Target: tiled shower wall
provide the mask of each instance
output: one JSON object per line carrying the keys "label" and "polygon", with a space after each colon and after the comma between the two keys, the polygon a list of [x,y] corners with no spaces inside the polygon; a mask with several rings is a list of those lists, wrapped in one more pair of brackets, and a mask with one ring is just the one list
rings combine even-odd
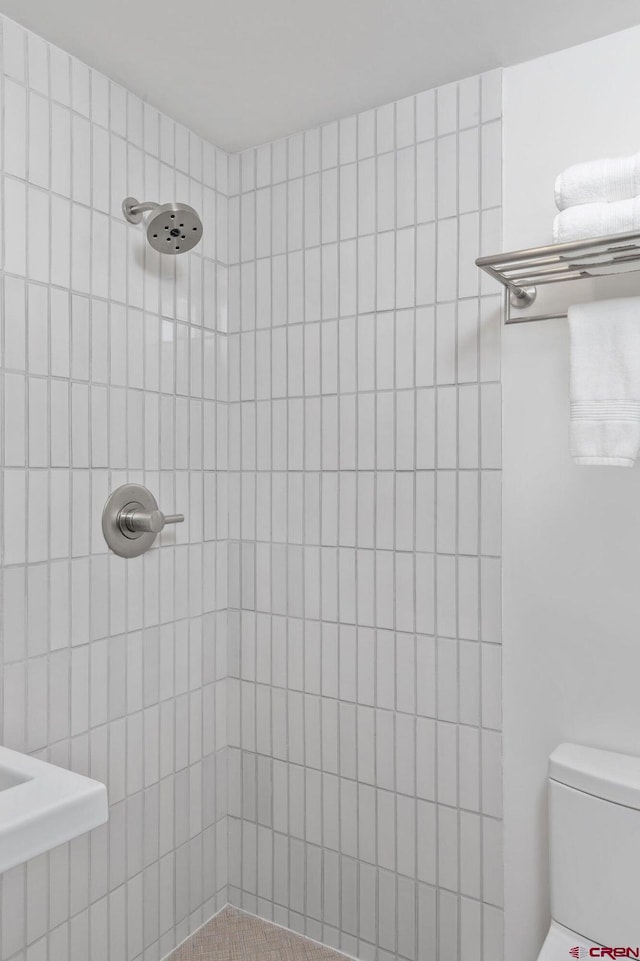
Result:
{"label": "tiled shower wall", "polygon": [[230,901],[365,959],[496,961],[501,957],[500,595],[500,304],[493,285],[482,283],[473,261],[481,249],[499,249],[501,209],[501,78],[499,72],[451,85],[244,153],[230,165],[229,388],[230,551],[229,874]]}
{"label": "tiled shower wall", "polygon": [[[110,824],[7,873],[1,879],[0,961],[157,961],[228,900],[367,959],[499,960],[501,950],[499,486],[499,304],[472,267],[478,250],[500,243],[500,75],[474,78],[230,158],[51,45],[2,18],[2,512],[2,743],[90,774],[108,784]],[[184,511],[188,522],[163,534],[152,552],[128,563],[106,552],[99,524],[107,492],[126,481],[144,482],[165,511]],[[204,243],[189,256],[160,259],[120,214],[123,196],[188,200],[204,215]]]}
{"label": "tiled shower wall", "polygon": [[[92,775],[108,784],[110,824],[6,873],[1,880],[1,956],[4,961],[156,961],[226,901],[226,445],[226,342],[227,157],[58,49],[2,19],[2,396],[2,652],[1,743]],[[186,513],[186,524],[168,530],[145,557],[127,561],[107,552],[99,522],[107,493],[125,481],[144,482],[157,496],[161,509]],[[204,215],[204,240],[191,255],[161,259],[145,242],[142,228],[126,224],[119,207],[126,194],[148,199],[189,201]]]}

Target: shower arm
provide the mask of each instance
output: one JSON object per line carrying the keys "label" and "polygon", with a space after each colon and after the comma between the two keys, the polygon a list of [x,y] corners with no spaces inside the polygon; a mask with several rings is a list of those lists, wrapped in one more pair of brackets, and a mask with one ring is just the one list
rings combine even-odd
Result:
{"label": "shower arm", "polygon": [[122,207],[122,211],[125,218],[129,223],[137,224],[141,222],[144,213],[156,209],[160,206],[157,202],[139,202],[135,197],[128,197],[123,200]]}

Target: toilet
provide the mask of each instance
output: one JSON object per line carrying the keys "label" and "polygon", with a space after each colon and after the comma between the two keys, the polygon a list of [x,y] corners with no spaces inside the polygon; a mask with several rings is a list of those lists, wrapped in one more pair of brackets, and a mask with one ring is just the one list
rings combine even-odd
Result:
{"label": "toilet", "polygon": [[549,761],[550,870],[552,923],[537,961],[568,961],[572,958],[640,957],[640,758],[572,744],[562,744],[552,754]]}

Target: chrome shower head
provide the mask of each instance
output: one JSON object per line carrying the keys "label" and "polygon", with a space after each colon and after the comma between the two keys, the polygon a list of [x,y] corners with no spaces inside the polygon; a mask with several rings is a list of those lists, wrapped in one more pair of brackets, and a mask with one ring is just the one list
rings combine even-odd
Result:
{"label": "chrome shower head", "polygon": [[124,199],[122,207],[125,218],[131,223],[140,223],[145,212],[150,211],[146,224],[146,232],[148,241],[153,248],[161,253],[173,255],[186,252],[194,248],[201,239],[203,230],[202,223],[197,213],[191,206],[181,203],[158,204],[150,202],[139,203],[134,197]]}

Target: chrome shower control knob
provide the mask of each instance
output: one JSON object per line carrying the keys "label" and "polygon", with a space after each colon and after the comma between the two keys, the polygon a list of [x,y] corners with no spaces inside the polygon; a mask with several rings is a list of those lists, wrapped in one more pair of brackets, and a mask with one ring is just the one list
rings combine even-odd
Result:
{"label": "chrome shower control knob", "polygon": [[103,533],[108,546],[117,554],[124,557],[133,557],[144,553],[153,543],[158,533],[168,524],[184,523],[184,514],[166,515],[160,510],[154,497],[147,489],[139,485],[127,484],[116,489],[109,497],[105,505],[102,518]]}
{"label": "chrome shower control knob", "polygon": [[184,515],[180,514],[172,515],[165,515],[158,509],[145,511],[141,504],[135,503],[127,506],[121,510],[118,519],[119,526],[124,535],[131,538],[145,532],[157,534],[162,531],[166,524],[184,523]]}

